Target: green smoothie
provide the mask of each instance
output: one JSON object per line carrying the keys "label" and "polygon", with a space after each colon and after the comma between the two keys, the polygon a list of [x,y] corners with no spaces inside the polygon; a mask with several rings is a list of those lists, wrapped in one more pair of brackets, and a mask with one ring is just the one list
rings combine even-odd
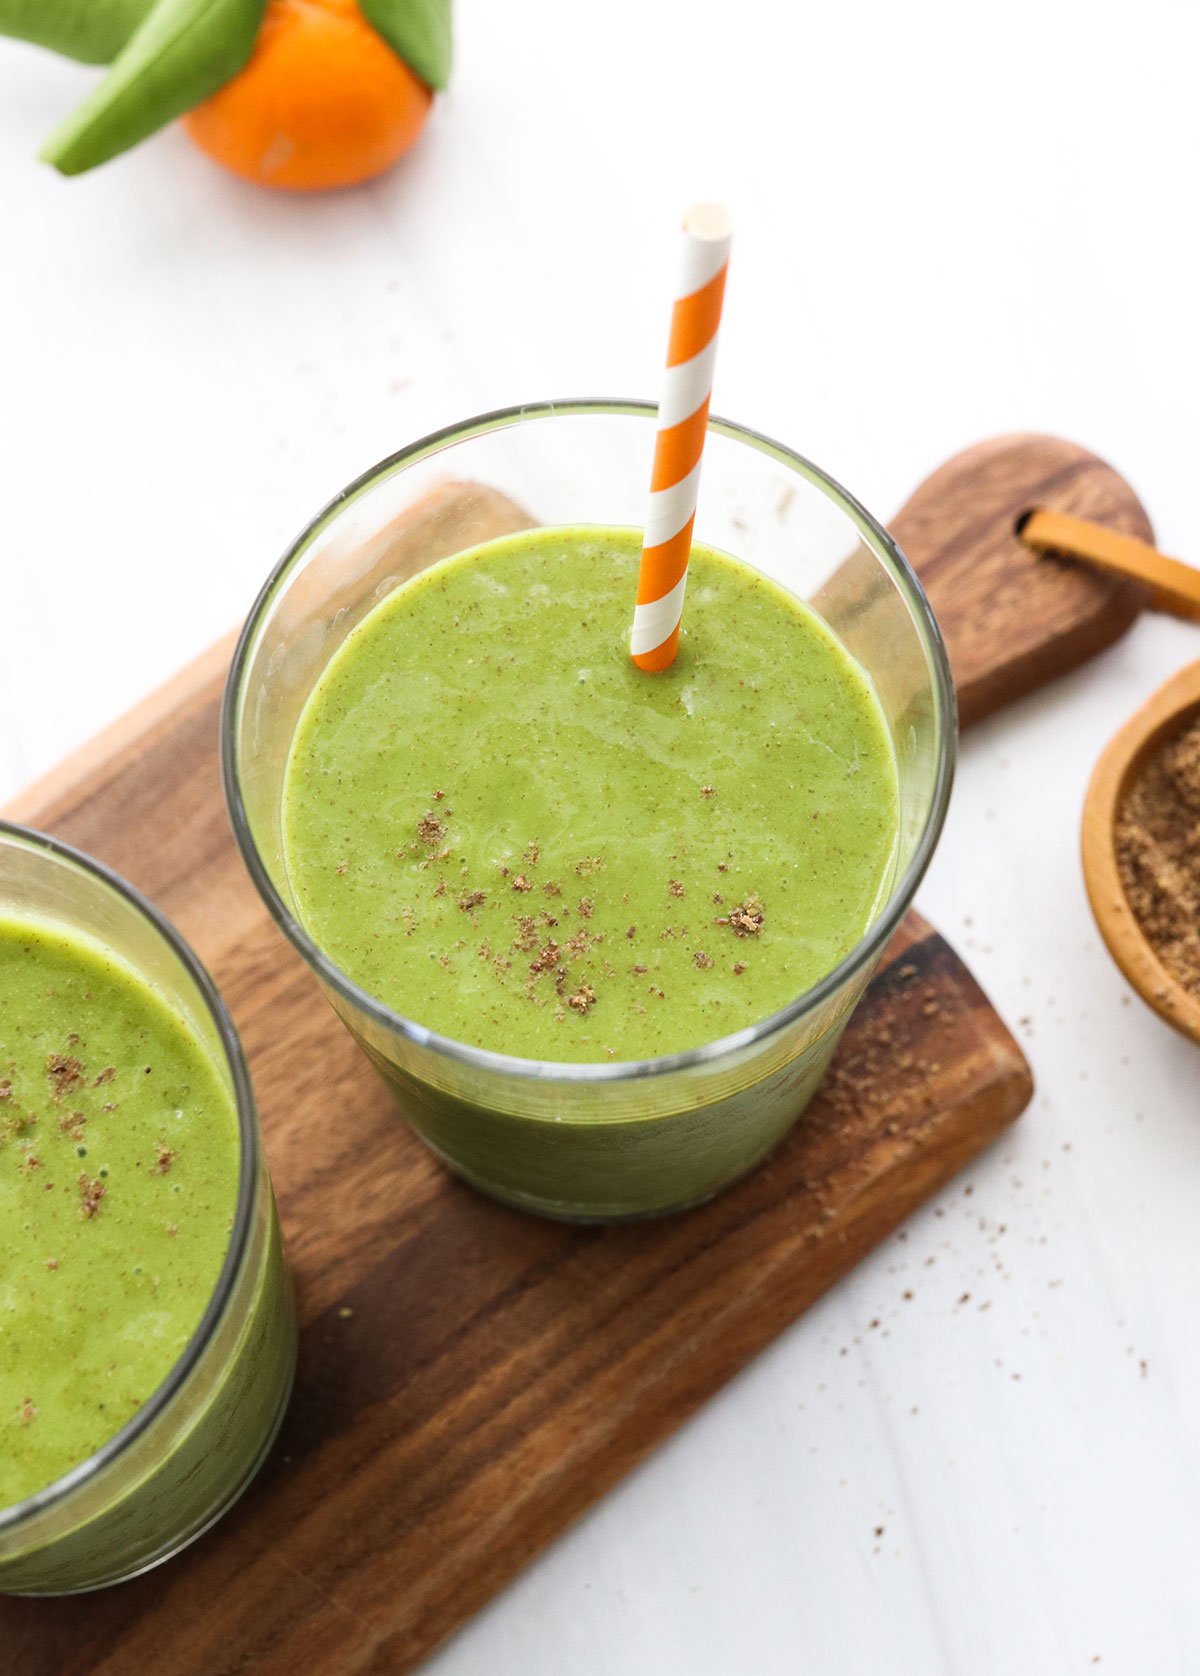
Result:
{"label": "green smoothie", "polygon": [[[247,1482],[279,1424],[296,1354],[294,1309],[266,1170],[258,1166],[247,1221],[239,1213],[243,1156],[238,1107],[221,1049],[116,953],[63,923],[10,913],[0,923],[0,1591],[67,1592],[121,1579],[172,1553],[211,1522]],[[222,1276],[236,1218],[241,1257],[200,1347],[195,1338]],[[158,1395],[157,1413],[100,1464],[92,1458]],[[159,1393],[187,1353],[187,1372],[166,1402]],[[15,1505],[53,1486],[46,1503],[15,1515]],[[90,1470],[69,1489],[58,1482],[86,1461]]]}
{"label": "green smoothie", "polygon": [[184,1023],[133,972],[93,944],[26,922],[0,921],[0,1343],[0,1507],[21,1500],[90,1456],[124,1425],[161,1383],[186,1347],[213,1292],[225,1256],[237,1199],[239,1147],[236,1110],[209,1057]]}
{"label": "green smoothie", "polygon": [[897,771],[887,726],[868,678],[821,621],[793,597],[739,561],[699,545],[693,549],[680,655],[667,673],[649,677],[632,666],[626,646],[641,543],[637,531],[582,527],[536,530],[499,540],[440,563],[390,594],[347,637],[311,694],[296,731],[286,777],[282,825],[286,866],[300,917],[317,944],[364,990],[431,1031],[504,1054],[549,1061],[633,1061],[675,1053],[736,1032],[783,1008],[833,968],[858,942],[890,890],[898,832]]}

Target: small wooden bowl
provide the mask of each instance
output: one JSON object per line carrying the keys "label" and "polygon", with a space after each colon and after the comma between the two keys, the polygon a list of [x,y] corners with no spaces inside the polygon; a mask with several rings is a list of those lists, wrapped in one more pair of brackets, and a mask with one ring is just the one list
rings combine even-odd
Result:
{"label": "small wooden bowl", "polygon": [[1163,1019],[1195,1042],[1200,1042],[1200,997],[1194,996],[1161,963],[1132,912],[1116,861],[1116,820],[1128,788],[1148,756],[1200,712],[1200,665],[1198,661],[1177,673],[1110,739],[1094,770],[1083,807],[1083,875],[1092,909],[1109,952],[1143,1000]]}
{"label": "small wooden bowl", "polygon": [[1108,743],[1094,770],[1085,801],[1082,830],[1082,853],[1085,882],[1091,907],[1105,943],[1121,971],[1145,1002],[1173,1027],[1200,1044],[1200,998],[1187,991],[1159,960],[1128,904],[1118,868],[1115,837],[1117,817],[1128,786],[1149,754],[1200,712],[1200,661],[1187,666],[1160,689]]}

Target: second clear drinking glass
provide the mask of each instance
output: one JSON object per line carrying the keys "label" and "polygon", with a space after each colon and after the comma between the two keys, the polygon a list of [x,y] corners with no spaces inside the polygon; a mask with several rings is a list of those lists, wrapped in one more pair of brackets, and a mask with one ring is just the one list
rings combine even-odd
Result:
{"label": "second clear drinking glass", "polygon": [[900,823],[897,864],[890,894],[859,944],[819,983],[752,1027],[689,1051],[640,1062],[563,1063],[515,1058],[443,1037],[381,1004],[346,977],[305,931],[288,881],[281,831],[284,774],[297,721],[317,681],[352,629],[395,588],[427,567],[501,533],[535,525],[638,526],[643,514],[656,408],[649,404],[598,401],[543,404],[487,415],[414,444],[364,475],[315,518],[268,580],[245,626],[230,673],[222,724],[223,767],[232,820],[245,861],[275,920],[312,967],[336,1011],[398,1095],[406,1120],[447,1165],[483,1191],[522,1208],[578,1220],[605,1220],[666,1212],[699,1202],[753,1168],[801,1116],[890,935],[908,906],[941,830],[951,782],[955,733],[954,695],[944,647],[920,585],[884,529],[820,469],[775,442],[723,420],[710,419],[695,539],[733,554],[789,590],[825,621],[873,682],[891,734],[898,771]]}
{"label": "second clear drinking glass", "polygon": [[[169,1557],[201,1534],[236,1500],[259,1467],[284,1416],[297,1352],[294,1301],[247,1068],[235,1030],[212,981],[177,932],[133,888],[94,860],[43,834],[0,821],[0,913],[82,938],[126,967],[179,1017],[208,1057],[236,1106],[240,1154],[237,1198],[225,1261],[214,1292],[182,1355],[162,1383],[115,1434],[79,1465],[14,1506],[0,1508],[0,1592],[64,1595],[128,1579]],[[196,1216],[223,1215],[198,1204]]]}

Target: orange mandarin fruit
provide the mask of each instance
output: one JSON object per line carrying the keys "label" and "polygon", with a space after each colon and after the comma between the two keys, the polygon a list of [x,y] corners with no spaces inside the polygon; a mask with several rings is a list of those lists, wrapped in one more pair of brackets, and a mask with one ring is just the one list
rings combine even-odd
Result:
{"label": "orange mandarin fruit", "polygon": [[269,0],[253,53],[243,69],[224,86],[182,118],[187,133],[203,152],[233,173],[262,185],[299,191],[314,191],[352,185],[382,173],[416,142],[433,100],[431,91],[365,19],[354,0]]}

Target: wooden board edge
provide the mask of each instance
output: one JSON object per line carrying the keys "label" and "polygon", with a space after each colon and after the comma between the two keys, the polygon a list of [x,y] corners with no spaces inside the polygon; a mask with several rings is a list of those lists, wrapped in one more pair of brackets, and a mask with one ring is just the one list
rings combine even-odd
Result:
{"label": "wooden board edge", "polygon": [[913,1168],[917,1145],[898,1156],[883,1178],[898,1187],[882,1232],[877,1218],[855,1218],[855,1201],[849,1200],[846,1219],[821,1234],[837,1257],[818,1287],[795,1287],[795,1252],[783,1245],[756,1279],[759,1308],[747,1308],[744,1296],[739,1302],[737,1316],[691,1347],[706,1361],[704,1377],[689,1381],[663,1374],[665,1401],[656,1406],[654,1397],[643,1388],[638,1430],[591,1462],[591,1474],[558,1480],[556,1494],[528,1524],[520,1550],[495,1553],[493,1565],[475,1575],[471,1602],[444,1625],[427,1621],[419,1649],[390,1648],[399,1659],[394,1676],[412,1676],[591,1510],[679,1432],[723,1389],[873,1251],[881,1248],[911,1216],[1000,1138],[1028,1106],[1034,1090],[1033,1074],[1020,1047],[1006,1027],[993,1057],[1002,1067],[997,1081],[982,1082],[955,1106],[955,1131],[941,1130],[937,1144],[923,1151],[923,1167]]}
{"label": "wooden board edge", "polygon": [[4,818],[32,826],[51,816],[56,806],[67,800],[77,801],[97,775],[110,772],[111,766],[136,748],[141,750],[147,737],[211,691],[218,682],[222,687],[240,630],[224,636],[14,796],[3,807]]}
{"label": "wooden board edge", "polygon": [[1128,591],[1113,595],[1107,604],[1058,640],[1053,648],[1041,647],[1011,662],[1002,671],[989,671],[979,677],[955,676],[960,731],[1053,685],[1125,637],[1145,609],[1139,584],[1131,583]]}

